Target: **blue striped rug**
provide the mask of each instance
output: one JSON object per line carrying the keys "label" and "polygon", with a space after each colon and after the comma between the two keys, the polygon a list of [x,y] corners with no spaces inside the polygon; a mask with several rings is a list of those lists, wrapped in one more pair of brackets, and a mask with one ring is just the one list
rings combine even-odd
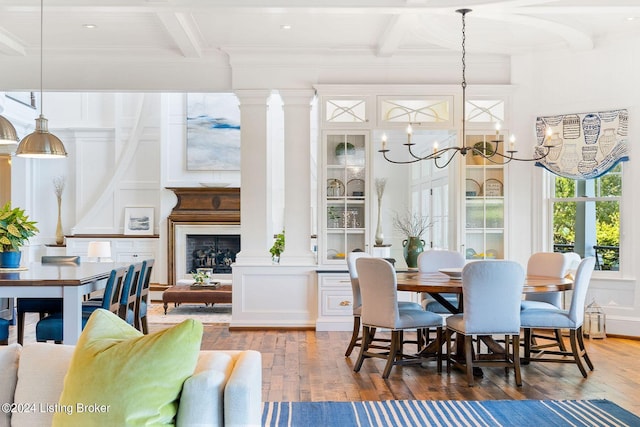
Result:
{"label": "blue striped rug", "polygon": [[395,400],[390,401],[340,402],[265,402],[263,412],[263,426],[345,427],[352,426],[470,426],[478,427],[491,426],[533,426],[640,426],[640,418],[607,400],[564,400],[556,401],[518,400],[482,401],[435,401]]}

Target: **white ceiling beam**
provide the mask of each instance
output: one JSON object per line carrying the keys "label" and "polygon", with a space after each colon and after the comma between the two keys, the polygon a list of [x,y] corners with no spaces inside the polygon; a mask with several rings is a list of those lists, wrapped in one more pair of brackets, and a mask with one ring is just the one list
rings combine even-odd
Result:
{"label": "white ceiling beam", "polygon": [[417,22],[416,15],[393,15],[390,20],[378,41],[376,52],[377,56],[382,57],[390,57],[396,52],[408,28],[411,28],[415,26]]}
{"label": "white ceiling beam", "polygon": [[182,54],[188,58],[202,58],[202,49],[199,41],[197,26],[191,16],[183,13],[175,13],[161,12],[156,14],[169,35],[178,47]]}

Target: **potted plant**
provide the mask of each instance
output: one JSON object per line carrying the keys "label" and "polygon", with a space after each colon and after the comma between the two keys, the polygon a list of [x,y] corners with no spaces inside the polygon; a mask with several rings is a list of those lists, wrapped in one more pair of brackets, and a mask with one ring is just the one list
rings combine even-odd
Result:
{"label": "potted plant", "polygon": [[422,216],[416,213],[407,212],[401,215],[396,213],[393,221],[396,229],[404,234],[407,238],[403,240],[404,256],[408,268],[417,268],[417,259],[419,254],[423,252],[425,243],[421,236],[433,225],[428,217]]}
{"label": "potted plant", "polygon": [[282,232],[276,235],[276,239],[273,245],[269,250],[272,256],[272,258],[275,263],[279,263],[280,254],[284,251],[285,246],[285,242],[284,229]]}
{"label": "potted plant", "polygon": [[481,165],[486,163],[486,158],[491,156],[495,154],[495,149],[492,143],[488,141],[479,141],[474,144],[472,152],[472,158],[475,164]]}
{"label": "potted plant", "polygon": [[21,208],[11,208],[11,204],[9,201],[0,211],[0,267],[7,268],[15,268],[19,267],[21,254],[20,249],[29,238],[35,235],[40,230],[35,226],[36,222],[30,221],[28,217]]}

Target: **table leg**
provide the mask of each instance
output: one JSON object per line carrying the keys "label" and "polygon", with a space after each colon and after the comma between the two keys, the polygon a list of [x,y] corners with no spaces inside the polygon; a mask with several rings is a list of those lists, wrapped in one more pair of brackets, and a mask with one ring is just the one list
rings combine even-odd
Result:
{"label": "table leg", "polygon": [[75,286],[63,286],[63,344],[73,345],[76,344],[80,335],[82,328],[82,300],[84,292],[81,287]]}

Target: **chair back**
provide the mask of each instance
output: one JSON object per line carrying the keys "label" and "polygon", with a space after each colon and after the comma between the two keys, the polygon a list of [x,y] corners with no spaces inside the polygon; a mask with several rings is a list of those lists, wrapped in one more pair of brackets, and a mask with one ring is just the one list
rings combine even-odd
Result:
{"label": "chair back", "polygon": [[353,309],[354,313],[359,312],[362,304],[361,294],[357,269],[356,266],[356,260],[363,257],[371,257],[371,255],[365,252],[349,252],[347,255],[347,264],[351,282],[353,298]]}
{"label": "chair back", "polygon": [[525,277],[524,269],[517,262],[501,260],[485,260],[468,263],[463,269],[462,274],[465,331],[469,334],[517,334],[520,330],[520,305]]}
{"label": "chair back", "polygon": [[[537,276],[554,277],[562,278],[566,276],[573,259],[566,254],[557,252],[538,252],[531,255],[527,264],[527,275]],[[545,292],[543,293],[527,293],[524,300],[532,301],[536,301],[548,303],[558,308],[562,308],[562,292]]]}
{"label": "chair back", "polygon": [[430,249],[419,254],[417,261],[419,271],[428,273],[435,272],[442,268],[462,268],[465,264],[465,257],[460,253],[455,251],[447,250]]}
{"label": "chair back", "polygon": [[133,319],[133,314],[129,316],[129,309],[133,313],[135,312],[135,306],[137,299],[138,287],[140,283],[140,275],[142,268],[142,263],[130,264],[125,278],[120,303],[119,317],[128,322]]}
{"label": "chair back", "polygon": [[359,278],[360,289],[362,300],[361,320],[364,325],[394,329],[399,322],[399,313],[397,297],[397,285],[394,267],[387,261],[381,258],[363,257],[356,260],[356,267]]}
{"label": "chair back", "polygon": [[588,288],[595,265],[595,257],[585,257],[580,263],[575,274],[572,300],[569,311],[569,318],[574,322],[577,327],[583,324],[586,296]]}
{"label": "chair back", "polygon": [[65,256],[41,256],[41,263],[46,264],[71,264],[76,265],[80,264],[80,256],[63,255]]}
{"label": "chair back", "polygon": [[566,275],[570,274],[573,278],[575,275],[575,273],[582,259],[581,259],[580,255],[574,252],[567,252],[562,254],[566,257],[567,267]]}
{"label": "chair back", "polygon": [[107,281],[102,300],[102,309],[108,310],[117,315],[119,314],[121,296],[124,285],[125,276],[128,268],[122,267],[121,268],[113,269]]}

